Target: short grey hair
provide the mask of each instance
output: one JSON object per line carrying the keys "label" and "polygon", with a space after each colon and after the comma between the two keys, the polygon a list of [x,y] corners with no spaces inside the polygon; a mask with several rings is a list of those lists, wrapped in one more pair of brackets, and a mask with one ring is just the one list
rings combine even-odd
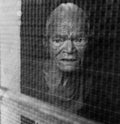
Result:
{"label": "short grey hair", "polygon": [[65,19],[70,22],[76,23],[80,25],[82,27],[83,27],[85,33],[88,34],[89,32],[89,23],[88,16],[85,11],[81,8],[79,8],[76,4],[70,3],[63,3],[61,4],[52,12],[47,20],[46,25],[46,36],[51,36],[53,33],[55,29],[55,27],[56,27],[61,24],[62,21],[63,23],[63,19],[65,22]]}

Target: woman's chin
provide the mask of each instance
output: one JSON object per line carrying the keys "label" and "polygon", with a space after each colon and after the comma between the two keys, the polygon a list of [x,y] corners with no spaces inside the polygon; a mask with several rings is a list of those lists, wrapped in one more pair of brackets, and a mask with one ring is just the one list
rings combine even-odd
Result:
{"label": "woman's chin", "polygon": [[59,70],[60,70],[64,72],[71,72],[75,71],[79,69],[78,66],[64,65],[66,66],[62,65],[60,65],[58,66]]}

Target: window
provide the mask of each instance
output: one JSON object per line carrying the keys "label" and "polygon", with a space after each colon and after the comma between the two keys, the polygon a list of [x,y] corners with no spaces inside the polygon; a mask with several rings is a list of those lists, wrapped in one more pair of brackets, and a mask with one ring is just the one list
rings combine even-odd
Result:
{"label": "window", "polygon": [[[120,114],[117,107],[119,103],[119,92],[120,84],[119,86],[120,75],[119,62],[120,64],[119,57],[119,50],[118,48],[119,44],[117,36],[118,34],[118,11],[119,7],[116,5],[120,3],[113,1],[105,2],[97,0],[96,2],[90,1],[46,1],[42,2],[38,1],[22,1],[22,5],[21,30],[21,71],[22,69],[21,78],[21,92],[28,95],[44,101],[54,105],[67,111],[73,112],[77,108],[86,105],[85,109],[77,111],[78,115],[83,112],[85,117],[90,118],[94,120],[101,121],[105,123],[111,123],[112,120],[117,120],[117,117]],[[77,78],[83,75],[79,82],[83,82],[83,84],[81,83],[81,87],[85,87],[85,89],[78,89],[79,85],[74,84],[73,85],[71,81],[70,88],[68,84],[68,86],[71,91],[67,89],[63,90],[64,88],[62,86],[58,88],[59,92],[65,92],[61,95],[59,93],[58,97],[54,91],[48,92],[49,87],[54,88],[51,85],[47,87],[43,84],[44,80],[42,75],[44,68],[43,63],[46,64],[47,70],[49,67],[48,63],[45,61],[52,62],[48,60],[50,56],[48,50],[45,46],[47,40],[45,35],[46,33],[46,25],[48,18],[52,12],[55,14],[53,11],[63,3],[71,2],[75,4],[79,7],[83,9],[89,15],[90,27],[90,32],[88,38],[87,48],[85,51],[83,64],[81,66],[81,72]],[[76,98],[69,101],[69,97],[67,100],[67,93],[72,95],[73,91]],[[59,40],[62,44],[57,35],[57,39],[53,40],[52,39],[53,45],[55,40],[57,46],[59,44]],[[51,78],[49,77],[47,81],[49,82],[52,77],[52,70],[47,76],[51,75]],[[89,110],[88,114],[84,113],[87,109]],[[56,21],[58,17],[60,21],[59,15],[55,17]],[[73,78],[77,74],[75,71]],[[72,104],[76,104],[76,106],[70,106]],[[54,29],[49,30],[53,33],[55,33],[51,31],[56,29]],[[118,114],[115,114],[116,109]],[[54,83],[55,78],[52,80]],[[62,100],[58,100],[61,98],[62,96]],[[51,27],[53,28],[54,23]],[[73,90],[75,87],[76,91]],[[81,91],[83,93],[81,96]],[[54,85],[58,85],[57,83]],[[80,99],[77,97],[81,97]],[[64,40],[61,41],[65,42]],[[63,88],[60,90],[61,87]],[[59,82],[59,80],[56,81]],[[111,102],[114,101],[114,103]]]}
{"label": "window", "polygon": [[[37,0],[21,0],[21,11],[18,11],[19,21],[22,21],[19,25],[19,32],[13,31],[14,32],[8,39],[4,39],[4,31],[2,34],[2,38],[6,41],[8,46],[12,45],[7,43],[10,41],[13,43],[13,39],[17,41],[15,38],[19,38],[19,42],[16,46],[17,53],[13,47],[11,52],[7,52],[4,54],[4,45],[2,41],[2,66],[2,82],[2,86],[9,89],[12,91],[20,92],[21,97],[19,99],[16,103],[10,102],[10,106],[6,101],[9,109],[8,116],[13,109],[13,105],[16,106],[18,112],[17,118],[21,123],[26,124],[37,123],[36,120],[39,120],[45,123],[51,121],[57,124],[58,120],[49,114],[39,113],[39,108],[31,110],[34,104],[38,107],[39,101],[43,104],[48,105],[46,109],[54,107],[59,109],[58,110],[54,109],[57,114],[61,116],[61,112],[63,118],[71,117],[64,122],[61,119],[60,123],[67,123],[74,120],[75,122],[80,117],[86,118],[86,119],[107,124],[115,124],[120,123],[119,115],[120,117],[120,68],[119,31],[119,7],[120,3],[119,0],[105,0],[107,1],[99,0],[94,1],[92,0],[47,0],[43,1]],[[2,118],[4,116],[7,109],[2,108],[3,113]],[[19,73],[21,79],[14,78]],[[3,29],[5,32],[9,31],[6,35],[10,34],[10,30]],[[6,61],[4,55],[8,57],[10,61]],[[11,28],[9,29],[13,30],[13,26],[10,22]],[[9,65],[10,70],[7,70],[7,65]],[[54,112],[50,110],[50,111],[53,116]],[[9,76],[13,70],[12,76]],[[5,80],[4,81],[5,77],[10,77]],[[41,106],[40,110],[44,111]],[[12,56],[14,52],[14,56],[12,60]],[[38,117],[34,117],[35,113]],[[8,120],[12,120],[11,116]],[[6,69],[7,74],[4,73]],[[29,103],[26,103],[27,99]],[[2,123],[7,123],[3,121]],[[31,108],[30,105],[33,105]]]}

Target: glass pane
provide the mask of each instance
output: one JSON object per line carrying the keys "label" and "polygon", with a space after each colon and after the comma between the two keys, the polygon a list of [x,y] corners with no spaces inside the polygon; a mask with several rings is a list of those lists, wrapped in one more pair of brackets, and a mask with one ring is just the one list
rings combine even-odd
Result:
{"label": "glass pane", "polygon": [[[68,0],[52,0],[54,1],[47,0],[43,1],[33,0],[22,0],[21,32],[21,93],[31,96],[49,103],[62,109],[69,112],[108,124],[117,123],[119,122],[120,110],[120,66],[120,52],[119,45],[120,47],[118,32],[119,34],[119,24],[118,20],[119,5],[119,0],[108,1],[98,0],[95,1],[91,0],[82,0],[78,1]],[[81,32],[86,34],[82,39],[78,36],[81,36]]]}

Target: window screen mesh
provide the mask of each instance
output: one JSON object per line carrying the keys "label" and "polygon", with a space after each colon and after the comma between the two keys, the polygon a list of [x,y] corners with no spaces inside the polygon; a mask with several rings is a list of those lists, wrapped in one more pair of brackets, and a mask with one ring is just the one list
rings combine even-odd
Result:
{"label": "window screen mesh", "polygon": [[21,116],[21,124],[34,124],[36,123],[32,120],[23,116]]}
{"label": "window screen mesh", "polygon": [[[35,0],[22,0],[22,4],[21,11],[22,9],[21,24],[21,78],[21,93],[31,96],[49,103],[69,112],[94,120],[108,124],[116,124],[120,123],[120,48],[120,41],[119,43],[120,35],[119,36],[120,30],[119,16],[120,4],[119,0],[80,0],[76,1],[72,0],[47,0],[43,1]],[[76,79],[73,82],[69,80],[69,85],[64,88],[63,86],[56,88],[59,92],[62,92],[62,94],[56,94],[52,91],[48,92],[50,88],[48,82],[49,84],[49,78],[46,83],[44,77],[44,65],[48,70],[50,55],[49,47],[45,45],[48,40],[45,35],[46,29],[46,22],[52,11],[62,3],[72,2],[84,10],[87,14],[89,18],[90,28],[90,34],[88,37],[88,41],[87,46],[85,50],[83,63],[79,72],[80,73],[72,72],[69,76],[79,79],[76,81]],[[67,93],[74,97],[69,100],[66,95]],[[52,72],[48,73],[52,75]],[[75,82],[79,82],[78,84]]]}

